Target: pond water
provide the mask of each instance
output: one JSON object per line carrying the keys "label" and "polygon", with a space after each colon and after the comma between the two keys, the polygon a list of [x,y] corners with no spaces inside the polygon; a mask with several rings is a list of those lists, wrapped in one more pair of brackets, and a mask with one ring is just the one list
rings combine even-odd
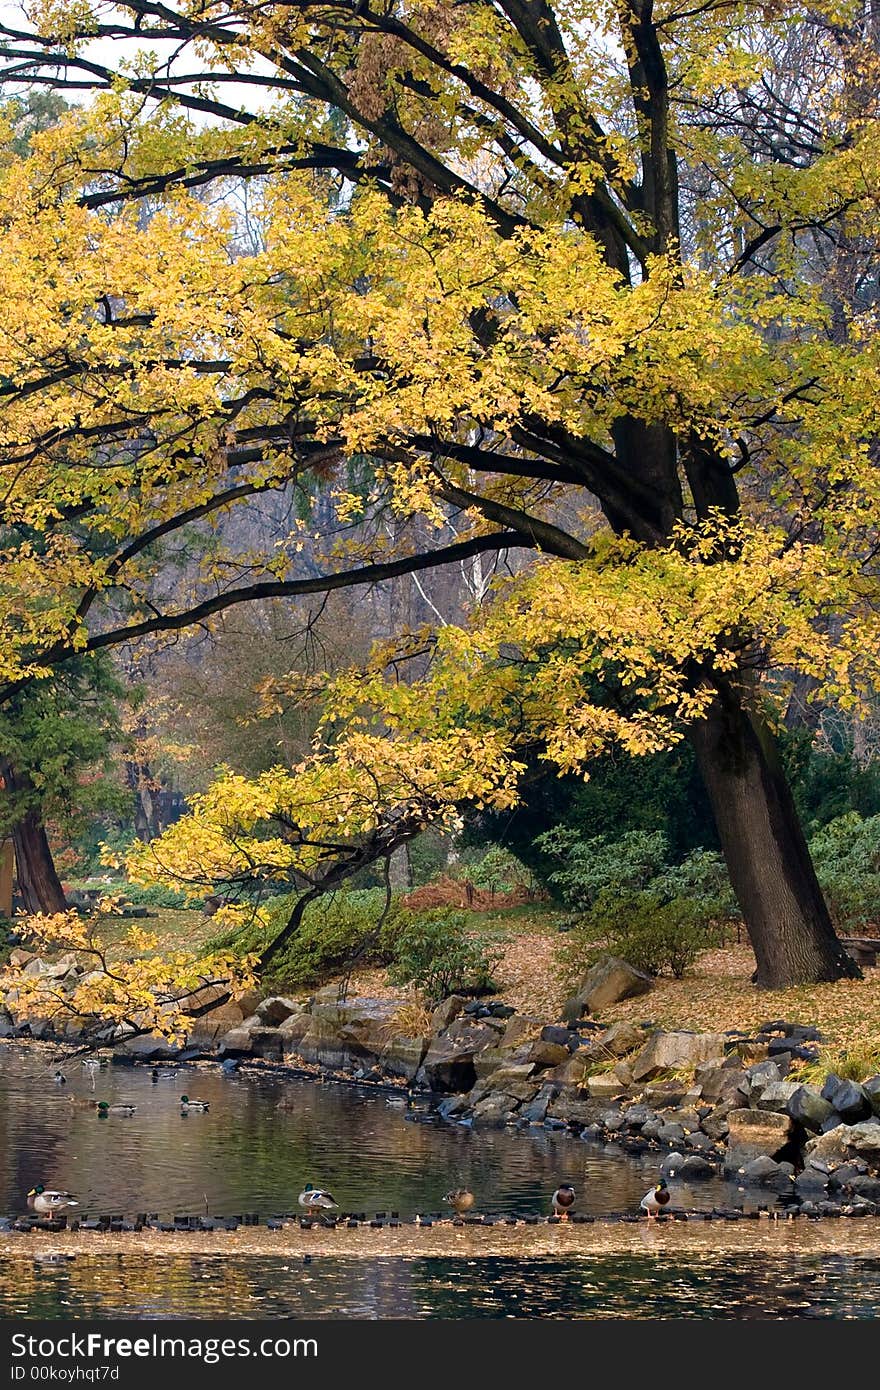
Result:
{"label": "pond water", "polygon": [[737,1256],[702,1252],[698,1262],[628,1255],[525,1259],[494,1258],[436,1259],[313,1257],[308,1264],[292,1258],[82,1256],[59,1263],[0,1259],[0,1316],[51,1319],[176,1318],[514,1318],[874,1318],[880,1291],[880,1260],[834,1255]]}
{"label": "pond water", "polygon": [[[479,1129],[437,1120],[424,1105],[410,1110],[388,1104],[386,1093],[375,1089],[291,1079],[256,1070],[225,1076],[217,1065],[160,1069],[161,1079],[153,1083],[149,1067],[107,1067],[93,1075],[74,1059],[62,1066],[69,1084],[55,1086],[51,1051],[8,1045],[0,1047],[0,1214],[25,1211],[27,1190],[35,1184],[69,1189],[80,1199],[84,1213],[258,1213],[263,1217],[297,1210],[296,1197],[306,1183],[330,1188],[344,1212],[398,1211],[402,1219],[443,1209],[442,1197],[451,1188],[464,1185],[474,1190],[480,1211],[549,1213],[551,1193],[561,1181],[576,1186],[579,1211],[595,1214],[634,1211],[657,1172],[658,1154],[645,1161],[585,1143],[564,1131]],[[676,1201],[687,1207],[734,1201],[737,1194],[714,1183],[676,1189]],[[135,1103],[136,1114],[98,1119],[95,1101]],[[180,1116],[180,1093],[209,1100],[210,1112]]]}
{"label": "pond water", "polygon": [[[468,1185],[481,1212],[547,1214],[553,1189],[564,1180],[577,1187],[577,1210],[595,1215],[632,1212],[657,1173],[658,1154],[638,1158],[580,1141],[566,1132],[472,1128],[439,1120],[424,1107],[408,1111],[374,1089],[296,1079],[254,1069],[227,1076],[214,1064],[170,1069],[153,1083],[149,1068],[109,1067],[90,1074],[74,1058],[62,1064],[69,1084],[56,1087],[50,1049],[0,1043],[0,1214],[24,1212],[30,1186],[66,1187],[79,1197],[82,1213],[259,1213],[263,1218],[297,1210],[296,1197],[306,1182],[331,1188],[343,1210],[367,1213],[398,1211],[402,1219],[439,1210],[449,1187]],[[614,1256],[464,1259],[315,1257],[311,1262],[273,1256],[89,1255],[53,1262],[25,1255],[0,1262],[0,1316],[56,1317],[316,1317],[486,1317],[871,1316],[880,1292],[880,1261],[850,1256],[767,1255],[767,1259],[701,1252],[692,1266],[678,1256]],[[746,1194],[715,1180],[673,1188],[673,1205],[687,1210],[742,1203]],[[135,1115],[99,1120],[95,1101],[135,1103]],[[180,1116],[179,1095],[209,1099],[210,1112]]]}

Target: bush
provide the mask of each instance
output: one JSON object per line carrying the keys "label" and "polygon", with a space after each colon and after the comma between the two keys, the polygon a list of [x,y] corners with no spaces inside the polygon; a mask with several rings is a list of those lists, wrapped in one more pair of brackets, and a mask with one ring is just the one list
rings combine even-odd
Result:
{"label": "bush", "polygon": [[[390,960],[389,942],[401,917],[400,901],[394,896],[380,928],[386,897],[384,889],[369,889],[338,893],[317,899],[306,908],[298,931],[271,964],[270,980],[273,985],[291,987],[315,984],[356,962],[361,965],[384,964]],[[296,892],[272,898],[265,905],[268,927],[258,921],[235,929],[209,943],[212,949],[233,949],[242,953],[260,951],[280,933],[300,896]]]}
{"label": "bush", "polygon": [[415,915],[383,931],[383,938],[390,943],[394,957],[390,977],[395,984],[414,984],[434,1004],[458,990],[486,990],[493,987],[491,975],[502,957],[490,936],[468,932],[466,914],[444,908]]}
{"label": "bush", "polygon": [[612,843],[602,836],[583,839],[573,828],[560,826],[546,832],[535,840],[536,847],[562,865],[549,875],[549,880],[566,906],[579,913],[590,911],[602,894],[612,891],[622,893],[643,890],[667,865],[667,840],[661,832],[632,831]]}
{"label": "bush", "polygon": [[551,877],[563,899],[577,914],[574,930],[560,953],[573,978],[582,974],[585,963],[608,950],[653,975],[668,972],[681,979],[700,951],[723,940],[724,926],[738,914],[724,863],[715,851],[695,850],[678,864],[667,863],[667,842],[660,832],[630,832],[614,843],[601,836],[583,840],[568,828],[559,828],[540,837],[543,847],[562,864]]}
{"label": "bush", "polygon": [[463,868],[460,877],[474,885],[474,887],[489,890],[492,894],[511,892],[515,887],[531,887],[532,874],[518,858],[503,846],[497,844],[491,846],[482,857],[466,864]]}
{"label": "bush", "polygon": [[604,894],[589,917],[584,918],[570,934],[559,953],[571,983],[580,979],[586,965],[607,952],[622,957],[635,967],[652,975],[659,975],[667,971],[678,979],[682,978],[701,951],[720,942],[720,929],[706,918],[699,905],[688,898],[676,897],[665,901],[655,893],[645,891],[637,894],[616,895]]}
{"label": "bush", "polygon": [[[191,905],[185,894],[159,884],[145,886],[134,883],[125,882],[119,885],[121,894],[132,904],[171,909],[182,908]],[[115,891],[108,886],[108,893]]]}
{"label": "bush", "polygon": [[855,811],[831,821],[812,838],[810,848],[817,875],[836,926],[846,929],[855,929],[876,921],[880,915],[880,814],[864,819]]}

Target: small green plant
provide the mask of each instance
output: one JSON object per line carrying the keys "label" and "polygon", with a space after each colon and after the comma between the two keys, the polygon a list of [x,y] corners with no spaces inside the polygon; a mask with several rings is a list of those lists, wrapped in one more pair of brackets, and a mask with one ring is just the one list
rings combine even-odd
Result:
{"label": "small green plant", "polygon": [[502,953],[490,936],[468,931],[466,914],[446,909],[438,909],[414,915],[396,925],[393,930],[383,929],[383,938],[392,945],[394,959],[389,974],[395,984],[413,984],[434,1004],[459,989],[486,989],[492,987],[492,972],[500,961]]}

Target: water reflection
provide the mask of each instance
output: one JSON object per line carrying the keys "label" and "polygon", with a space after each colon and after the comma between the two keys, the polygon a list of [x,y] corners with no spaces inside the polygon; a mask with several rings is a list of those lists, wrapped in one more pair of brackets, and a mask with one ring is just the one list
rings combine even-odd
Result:
{"label": "water reflection", "polygon": [[307,1264],[289,1259],[245,1257],[82,1257],[58,1264],[37,1260],[0,1261],[0,1316],[54,1319],[115,1318],[447,1318],[872,1318],[880,1292],[880,1260],[845,1256],[751,1256],[746,1264],[736,1257],[703,1253],[695,1266],[674,1258],[633,1256],[523,1259],[479,1258],[464,1260],[379,1258],[355,1259],[315,1257]]}
{"label": "water reflection", "polygon": [[[92,1213],[233,1213],[248,1211],[268,1215],[296,1209],[296,1195],[306,1182],[330,1187],[345,1211],[399,1211],[402,1217],[441,1209],[443,1195],[451,1186],[468,1185],[476,1194],[480,1211],[549,1213],[549,1196],[560,1181],[575,1184],[579,1211],[597,1213],[633,1211],[657,1171],[657,1154],[643,1161],[585,1144],[566,1132],[471,1129],[456,1124],[422,1123],[372,1089],[279,1079],[277,1074],[255,1073],[226,1076],[214,1065],[179,1070],[152,1083],[149,1068],[106,1068],[94,1081],[75,1060],[67,1064],[68,1086],[54,1087],[50,1051],[0,1045],[0,1212],[21,1212],[28,1189],[36,1182],[71,1189]],[[678,1206],[712,1206],[737,1196],[716,1182],[675,1189]],[[134,1116],[96,1119],[94,1100],[134,1102]],[[180,1116],[180,1092],[207,1097],[210,1113]]]}

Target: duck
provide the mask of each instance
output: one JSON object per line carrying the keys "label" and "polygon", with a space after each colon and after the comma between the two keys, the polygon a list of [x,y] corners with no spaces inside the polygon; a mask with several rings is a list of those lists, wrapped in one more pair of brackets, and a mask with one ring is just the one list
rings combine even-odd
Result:
{"label": "duck", "polygon": [[116,1103],[110,1104],[105,1101],[96,1102],[96,1110],[99,1118],[106,1118],[111,1114],[130,1116],[134,1114],[137,1108],[135,1105],[127,1103]]}
{"label": "duck", "polygon": [[327,1190],[314,1187],[310,1184],[306,1185],[298,1197],[298,1204],[305,1209],[308,1215],[313,1215],[318,1213],[322,1210],[337,1209],[339,1204]]}
{"label": "duck", "polygon": [[27,1197],[28,1208],[42,1215],[51,1215],[63,1212],[70,1208],[78,1206],[79,1202],[75,1199],[71,1193],[65,1191],[46,1189],[42,1184],[38,1184],[28,1192]]}
{"label": "duck", "polygon": [[649,1218],[655,1218],[660,1211],[668,1204],[672,1197],[665,1179],[661,1179],[659,1183],[645,1194],[640,1203],[640,1209],[645,1211]]}
{"label": "duck", "polygon": [[560,1184],[552,1195],[551,1201],[554,1215],[567,1221],[570,1210],[574,1204],[576,1195],[574,1187],[569,1184]]}
{"label": "duck", "polygon": [[173,1079],[175,1076],[175,1072],[170,1070],[160,1070],[154,1066],[151,1071],[151,1082],[156,1083],[161,1079]]}
{"label": "duck", "polygon": [[194,1099],[190,1099],[186,1094],[180,1095],[181,1113],[185,1114],[191,1111],[208,1111],[210,1103],[206,1100]]}
{"label": "duck", "polygon": [[53,1079],[55,1084],[60,1086],[67,1084],[67,1079],[61,1070],[56,1070]]}
{"label": "duck", "polygon": [[446,1193],[442,1201],[452,1205],[457,1215],[462,1216],[473,1207],[475,1199],[473,1192],[464,1186]]}

